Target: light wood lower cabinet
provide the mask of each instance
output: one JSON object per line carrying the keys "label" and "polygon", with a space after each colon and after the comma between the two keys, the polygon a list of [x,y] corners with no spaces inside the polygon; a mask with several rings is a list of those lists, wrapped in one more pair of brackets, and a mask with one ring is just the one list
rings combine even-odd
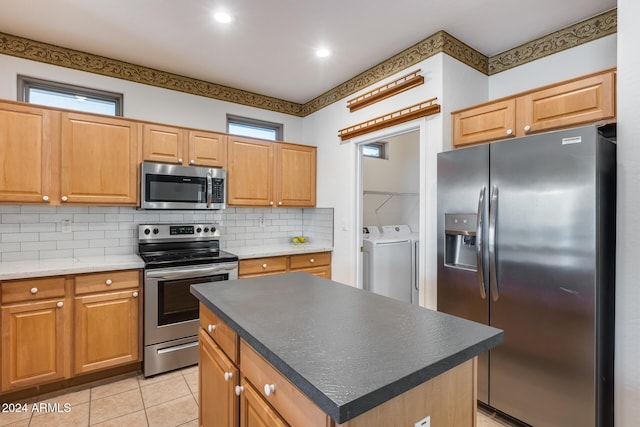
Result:
{"label": "light wood lower cabinet", "polygon": [[[0,347],[1,393],[10,392],[70,378],[74,376],[140,361],[141,337],[141,311],[140,270],[128,270],[72,276],[61,276],[0,282],[1,343]],[[108,290],[113,285],[115,290]]]}
{"label": "light wood lower cabinet", "polygon": [[239,404],[235,389],[239,382],[239,372],[235,365],[231,362],[204,329],[199,329],[199,396],[200,400],[199,411],[199,425],[205,427],[211,426],[232,427],[238,426],[238,408]]}
{"label": "light wood lower cabinet", "polygon": [[240,427],[288,427],[288,425],[270,405],[266,403],[259,393],[247,380],[243,378],[241,383],[242,389],[240,400]]}
{"label": "light wood lower cabinet", "polygon": [[306,272],[321,277],[331,279],[331,252],[315,252],[309,253],[283,256],[243,259],[239,261],[239,278],[246,278],[290,272]]}

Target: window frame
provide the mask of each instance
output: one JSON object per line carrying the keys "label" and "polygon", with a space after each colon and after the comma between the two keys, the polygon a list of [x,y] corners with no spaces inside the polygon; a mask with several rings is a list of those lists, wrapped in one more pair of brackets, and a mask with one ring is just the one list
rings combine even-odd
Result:
{"label": "window frame", "polygon": [[[374,142],[363,144],[362,149],[362,155],[369,158],[376,159],[388,160],[388,141],[377,141]],[[375,156],[366,154],[364,151],[366,147],[376,147],[379,151],[379,155]]]}
{"label": "window frame", "polygon": [[262,129],[275,131],[275,139],[272,141],[283,141],[284,129],[284,125],[281,123],[272,122],[240,116],[229,114],[226,115],[226,130],[228,134],[231,134],[245,137],[248,135],[241,135],[235,134],[230,131],[230,124],[235,124]]}
{"label": "window frame", "polygon": [[[106,91],[87,87],[52,81],[36,78],[21,75],[17,75],[17,95],[18,101],[30,103],[29,97],[30,89],[37,89],[64,94],[76,96],[81,96],[93,99],[108,101],[114,103],[114,116],[119,117],[123,117],[123,94],[119,93]],[[62,107],[53,107],[57,109]]]}

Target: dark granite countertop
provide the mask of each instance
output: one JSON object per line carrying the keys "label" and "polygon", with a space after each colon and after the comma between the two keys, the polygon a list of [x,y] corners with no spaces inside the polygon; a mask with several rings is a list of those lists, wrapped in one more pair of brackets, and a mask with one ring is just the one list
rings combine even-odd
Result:
{"label": "dark granite countertop", "polygon": [[343,423],[503,342],[503,331],[432,310],[415,306],[304,273],[277,275],[204,284],[192,285],[191,292],[324,411],[338,423]]}

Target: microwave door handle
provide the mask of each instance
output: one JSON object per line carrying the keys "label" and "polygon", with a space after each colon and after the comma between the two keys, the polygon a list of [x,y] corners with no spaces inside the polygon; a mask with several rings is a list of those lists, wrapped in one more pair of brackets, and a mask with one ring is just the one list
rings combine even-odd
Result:
{"label": "microwave door handle", "polygon": [[227,271],[231,271],[237,268],[235,264],[231,265],[224,265],[202,268],[198,268],[180,269],[179,271],[147,270],[146,275],[147,278],[155,278],[168,280],[172,279],[185,278],[199,277]]}
{"label": "microwave door handle", "polygon": [[212,180],[211,173],[207,173],[207,200],[207,208],[211,208],[212,202]]}

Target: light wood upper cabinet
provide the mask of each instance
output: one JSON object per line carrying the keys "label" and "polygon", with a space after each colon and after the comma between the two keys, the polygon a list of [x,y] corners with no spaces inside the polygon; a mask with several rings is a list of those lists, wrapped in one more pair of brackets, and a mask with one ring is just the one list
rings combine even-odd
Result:
{"label": "light wood upper cabinet", "polygon": [[[22,281],[9,281],[2,284],[2,298],[0,331],[2,337],[0,349],[1,383],[0,389],[4,392],[37,385],[41,383],[68,378],[70,374],[70,327],[71,309],[64,295],[64,279],[54,278]],[[49,284],[53,289],[48,289]]]}
{"label": "light wood upper cabinet", "polygon": [[62,116],[61,133],[61,172],[60,176],[61,202],[69,203],[136,205],[138,200],[137,183],[137,172],[139,160],[139,126],[135,121],[70,112],[63,112]]}
{"label": "light wood upper cabinet", "polygon": [[315,206],[316,200],[316,147],[286,143],[250,139],[230,136],[228,140],[228,167],[227,171],[228,183],[228,204],[238,206],[309,207]]}
{"label": "light wood upper cabinet", "polygon": [[492,141],[591,123],[609,123],[615,121],[615,69],[610,69],[558,83],[458,111],[452,113],[452,147],[457,148],[473,144]]}
{"label": "light wood upper cabinet", "polygon": [[246,138],[230,136],[228,140],[227,175],[227,204],[237,206],[274,206],[273,192],[274,178],[274,166],[273,166],[275,146],[275,142],[257,140]]}
{"label": "light wood upper cabinet", "polygon": [[276,147],[276,171],[275,175],[276,181],[275,189],[276,189],[275,199],[278,206],[313,207],[316,203],[316,157],[317,147],[284,143],[278,143]]}
{"label": "light wood upper cabinet", "polygon": [[0,167],[2,171],[0,175],[0,202],[48,203],[56,197],[52,183],[52,166],[53,150],[57,149],[59,137],[59,112],[15,103],[0,103]]}
{"label": "light wood upper cabinet", "polygon": [[219,167],[226,167],[227,146],[226,148],[227,135],[213,132],[190,130],[177,127],[144,123],[143,128],[143,160],[184,165]]}
{"label": "light wood upper cabinet", "polygon": [[453,126],[453,140],[456,147],[462,146],[511,137],[515,137],[515,98],[502,101],[496,102],[453,114],[452,120]]}

